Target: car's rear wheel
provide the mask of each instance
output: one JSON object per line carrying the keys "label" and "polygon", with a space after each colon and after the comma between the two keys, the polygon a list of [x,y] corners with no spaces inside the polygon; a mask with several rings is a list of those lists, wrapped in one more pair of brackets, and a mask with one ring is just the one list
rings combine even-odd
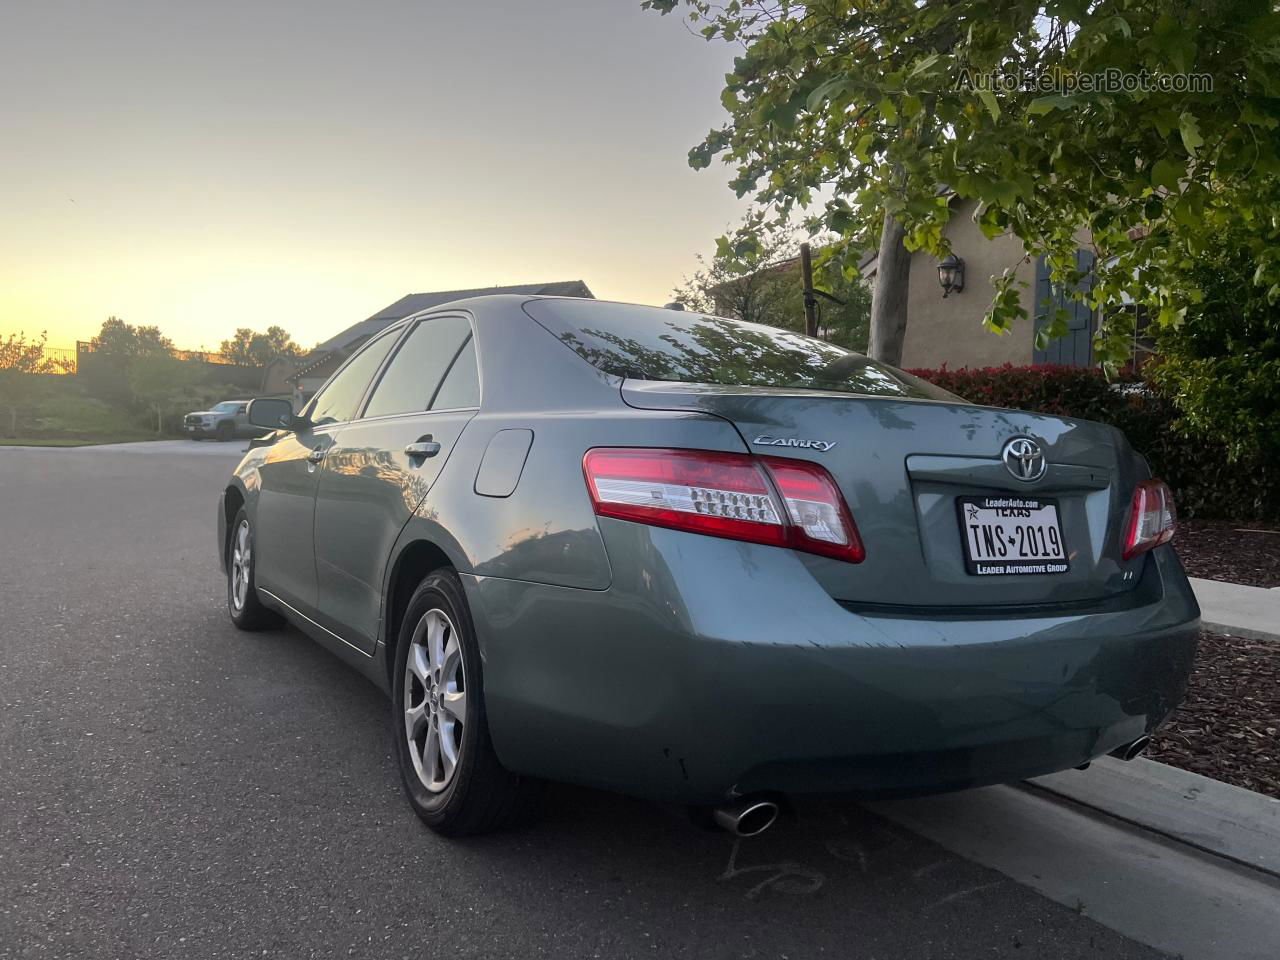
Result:
{"label": "car's rear wheel", "polygon": [[216,436],[219,441],[226,442],[231,441],[234,437],[234,425],[228,421],[224,421],[219,423],[216,429]]}
{"label": "car's rear wheel", "polygon": [[245,509],[241,507],[232,523],[227,550],[227,601],[229,614],[234,625],[240,629],[249,631],[267,629],[280,625],[282,621],[278,615],[262,605],[257,594],[255,576],[255,555],[252,529]]}
{"label": "car's rear wheel", "polygon": [[536,809],[541,784],[503,769],[489,739],[483,699],[481,661],[470,614],[459,579],[452,570],[439,570],[427,576],[408,602],[397,644],[393,691],[392,727],[398,764],[409,801],[420,818],[435,831],[450,836],[477,834],[509,827],[528,818]]}

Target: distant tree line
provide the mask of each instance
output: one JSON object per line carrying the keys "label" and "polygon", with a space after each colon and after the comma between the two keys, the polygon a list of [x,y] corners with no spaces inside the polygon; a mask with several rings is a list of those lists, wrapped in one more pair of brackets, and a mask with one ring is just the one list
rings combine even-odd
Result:
{"label": "distant tree line", "polygon": [[0,404],[7,415],[7,436],[16,436],[20,411],[32,402],[39,392],[40,382],[39,375],[64,372],[61,365],[45,356],[47,336],[43,331],[38,338],[27,338],[24,332],[9,334],[0,344]]}
{"label": "distant tree line", "polygon": [[249,328],[238,328],[232,338],[222,341],[219,352],[232,363],[251,366],[265,366],[276,358],[300,359],[304,351],[281,326],[272,325],[263,333],[256,332]]}
{"label": "distant tree line", "polygon": [[[183,412],[231,394],[239,394],[245,389],[224,381],[229,378],[203,364],[191,363],[156,326],[130,324],[111,315],[88,344],[92,358],[79,365],[80,378],[89,394],[131,416],[146,416],[159,434]],[[20,421],[28,412],[39,419],[48,394],[48,374],[70,372],[65,365],[46,356],[47,337],[44,333],[32,338],[21,332],[0,339],[0,409],[6,414],[1,428],[8,436],[17,436]],[[222,343],[219,352],[229,363],[244,367],[262,367],[278,357],[301,358],[303,350],[282,327],[272,325],[263,334],[244,327]]]}

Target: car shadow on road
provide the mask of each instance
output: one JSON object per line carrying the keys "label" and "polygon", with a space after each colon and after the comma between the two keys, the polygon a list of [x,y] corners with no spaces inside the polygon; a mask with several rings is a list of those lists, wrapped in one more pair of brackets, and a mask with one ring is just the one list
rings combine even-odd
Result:
{"label": "car shadow on road", "polygon": [[[531,956],[576,943],[560,955],[657,956],[984,955],[1029,948],[1036,957],[1077,957],[1091,949],[1113,956],[1155,955],[977,864],[962,859],[848,801],[805,799],[797,812],[760,837],[743,839],[693,826],[682,812],[615,794],[558,784],[548,785],[541,818],[523,829],[457,841],[438,837],[419,822],[403,798],[392,752],[388,705],[383,693],[293,629],[255,635],[231,634],[246,677],[233,694],[256,719],[236,736],[263,738],[242,776],[266,778],[262,790],[280,800],[266,845],[272,857],[297,858],[298,843],[325,837],[324,858],[309,869],[312,883],[342,884],[348,875],[360,877],[358,899],[372,906],[357,928],[397,929],[395,919],[431,913],[440,932],[461,909],[483,916],[490,930]],[[448,891],[446,904],[435,898],[442,883]]]}

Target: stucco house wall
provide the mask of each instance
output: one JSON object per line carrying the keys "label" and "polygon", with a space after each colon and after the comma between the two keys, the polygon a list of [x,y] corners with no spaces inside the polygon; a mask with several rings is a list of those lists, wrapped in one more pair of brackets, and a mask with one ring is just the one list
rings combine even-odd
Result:
{"label": "stucco house wall", "polygon": [[[943,299],[935,257],[922,252],[913,253],[908,293],[908,318],[901,365],[906,368],[981,367],[1010,363],[1021,366],[1033,361],[1035,264],[1025,258],[1022,243],[1009,233],[989,241],[973,220],[974,202],[957,202],[945,232],[954,253],[965,261],[965,289]],[[998,275],[1015,265],[1022,302],[1029,319],[1016,323],[1009,334],[995,335],[982,327],[982,320],[995,294],[991,278]]]}

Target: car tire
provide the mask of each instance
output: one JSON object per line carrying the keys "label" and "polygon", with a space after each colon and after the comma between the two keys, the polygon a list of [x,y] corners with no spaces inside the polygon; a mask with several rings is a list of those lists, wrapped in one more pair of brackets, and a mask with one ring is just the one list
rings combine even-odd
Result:
{"label": "car tire", "polygon": [[233,624],[240,630],[255,631],[279,627],[283,621],[279,615],[263,606],[257,594],[255,570],[256,561],[252,529],[245,509],[241,506],[231,526],[227,544],[226,570],[227,600],[228,611]]}
{"label": "car tire", "polygon": [[398,766],[409,802],[419,817],[434,831],[445,836],[475,835],[511,827],[531,819],[538,809],[542,783],[510,772],[501,766],[489,737],[483,694],[480,651],[460,580],[452,570],[444,569],[428,574],[408,602],[396,647],[391,723]]}
{"label": "car tire", "polygon": [[216,438],[221,442],[228,442],[234,439],[235,428],[233,424],[227,421],[220,422],[216,429]]}

